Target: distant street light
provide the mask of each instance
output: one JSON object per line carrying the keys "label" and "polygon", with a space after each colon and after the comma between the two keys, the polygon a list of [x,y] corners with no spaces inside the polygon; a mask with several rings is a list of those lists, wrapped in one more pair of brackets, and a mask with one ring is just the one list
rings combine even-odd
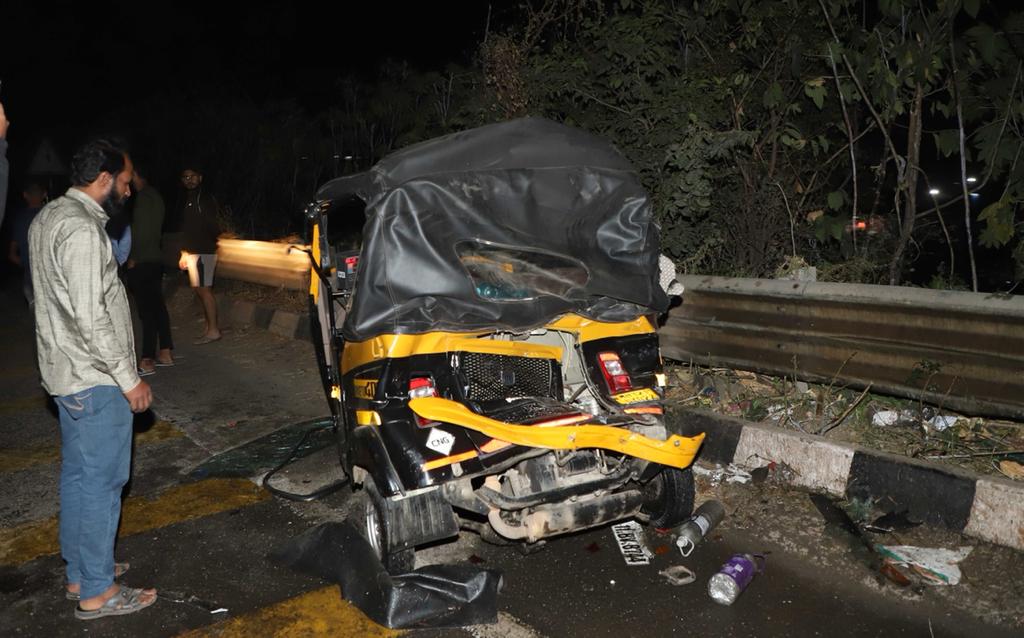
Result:
{"label": "distant street light", "polygon": [[936,196],[940,194],[940,190],[935,188],[933,188],[928,191],[930,196]]}
{"label": "distant street light", "polygon": [[966,179],[967,183],[975,183],[978,181],[976,177],[967,177]]}
{"label": "distant street light", "polygon": [[970,197],[972,198],[976,198],[980,197],[980,193],[972,192],[974,193],[970,193]]}

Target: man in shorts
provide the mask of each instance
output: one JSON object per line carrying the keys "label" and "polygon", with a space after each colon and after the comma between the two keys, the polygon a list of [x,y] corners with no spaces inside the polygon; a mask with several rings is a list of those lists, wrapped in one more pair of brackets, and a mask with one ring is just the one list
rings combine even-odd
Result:
{"label": "man in shorts", "polygon": [[205,331],[193,344],[200,345],[217,341],[222,337],[218,322],[216,301],[212,289],[217,258],[217,239],[221,232],[219,206],[214,197],[202,189],[203,175],[200,169],[194,165],[189,165],[181,172],[181,181],[184,188],[184,196],[182,206],[183,253],[178,267],[188,270],[190,285],[194,289],[203,309],[205,320]]}

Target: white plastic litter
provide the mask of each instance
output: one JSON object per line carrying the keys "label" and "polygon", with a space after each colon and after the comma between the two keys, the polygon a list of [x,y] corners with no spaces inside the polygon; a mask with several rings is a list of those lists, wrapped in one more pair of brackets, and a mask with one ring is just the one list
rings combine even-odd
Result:
{"label": "white plastic litter", "polygon": [[899,411],[886,410],[876,412],[872,417],[872,424],[876,426],[891,426],[906,418],[904,414]]}
{"label": "white plastic litter", "polygon": [[733,465],[729,465],[726,469],[726,482],[733,483],[738,483],[745,484],[750,482],[752,478],[750,473]]}
{"label": "white plastic litter", "polygon": [[748,471],[744,470],[733,464],[731,464],[725,467],[719,466],[709,469],[696,465],[692,466],[694,474],[708,477],[711,485],[717,485],[723,481],[731,483],[736,483],[745,484],[750,482],[752,477]]}
{"label": "white plastic litter", "polygon": [[898,563],[918,567],[920,573],[936,584],[956,585],[960,582],[961,574],[958,563],[965,559],[974,548],[970,546],[962,547],[956,550],[952,550],[941,548],[927,548],[912,546],[899,546],[879,545],[875,547],[879,553],[892,559]]}
{"label": "white plastic litter", "polygon": [[671,585],[678,586],[690,584],[696,580],[696,576],[694,572],[686,567],[681,565],[677,565],[665,569],[659,572]]}
{"label": "white plastic litter", "polygon": [[955,425],[959,418],[960,417],[949,415],[938,415],[929,420],[929,423],[934,430],[941,432]]}
{"label": "white plastic litter", "polygon": [[[920,415],[911,410],[883,410],[875,413],[872,417],[872,424],[876,426],[885,427],[908,422],[916,423],[920,422]],[[960,418],[952,415],[937,415],[926,421],[929,426],[936,431],[943,431],[953,426]]]}

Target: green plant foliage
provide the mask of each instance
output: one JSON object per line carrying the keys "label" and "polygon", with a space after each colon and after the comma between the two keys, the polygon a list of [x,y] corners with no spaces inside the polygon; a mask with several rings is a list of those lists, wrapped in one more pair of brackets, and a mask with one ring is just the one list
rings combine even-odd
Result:
{"label": "green plant foliage", "polygon": [[984,208],[977,218],[986,224],[979,237],[979,243],[984,246],[991,247],[999,247],[1007,244],[1015,236],[1015,228],[1014,219],[1015,207],[1012,201],[1005,197]]}
{"label": "green plant foliage", "polygon": [[[654,197],[666,250],[687,268],[725,274],[760,275],[772,272],[771,261],[794,249],[819,268],[856,259],[889,265],[890,280],[899,282],[910,244],[947,241],[936,223],[919,228],[915,219],[934,205],[930,198],[917,196],[919,184],[928,184],[925,163],[939,157],[959,161],[962,113],[966,162],[994,182],[1017,183],[1024,117],[1020,63],[1012,51],[1024,49],[1024,19],[1018,11],[1008,14],[1001,25],[985,22],[1001,12],[983,11],[985,0],[941,0],[923,5],[915,0],[777,0],[758,2],[634,0],[603,8],[588,4],[572,31],[528,49],[523,68],[530,110],[609,136],[631,158]],[[1018,240],[1019,188],[1008,188],[1004,205],[981,214],[976,242],[990,247]],[[831,269],[835,271],[877,277],[875,268]],[[942,210],[948,226],[958,220],[956,206]],[[871,216],[872,227],[855,230],[854,220]],[[852,161],[848,145],[856,137]]]}
{"label": "green plant foliage", "polygon": [[813,228],[815,237],[819,242],[823,242],[830,238],[837,241],[842,239],[848,220],[834,215],[822,215],[815,220]]}

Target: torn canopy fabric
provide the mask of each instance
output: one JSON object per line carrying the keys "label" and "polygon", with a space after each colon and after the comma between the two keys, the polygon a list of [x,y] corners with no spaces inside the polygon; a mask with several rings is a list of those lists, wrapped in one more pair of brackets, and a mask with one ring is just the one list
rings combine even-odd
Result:
{"label": "torn canopy fabric", "polygon": [[627,321],[647,312],[667,310],[668,300],[658,280],[659,230],[653,219],[651,203],[634,170],[611,144],[592,134],[544,119],[526,118],[465,131],[415,145],[388,156],[367,173],[330,181],[317,192],[319,201],[341,200],[356,194],[367,204],[356,292],[342,332],[349,341],[364,341],[377,335],[448,331],[529,330],[570,311],[598,321]]}
{"label": "torn canopy fabric", "polygon": [[341,523],[325,523],[310,529],[274,552],[271,558],[298,571],[339,583],[342,596],[379,624],[392,628],[440,628],[492,623],[497,622],[497,595],[502,583],[501,572],[468,565],[437,565],[425,566],[407,574],[391,575],[385,569],[368,542],[349,520]]}

